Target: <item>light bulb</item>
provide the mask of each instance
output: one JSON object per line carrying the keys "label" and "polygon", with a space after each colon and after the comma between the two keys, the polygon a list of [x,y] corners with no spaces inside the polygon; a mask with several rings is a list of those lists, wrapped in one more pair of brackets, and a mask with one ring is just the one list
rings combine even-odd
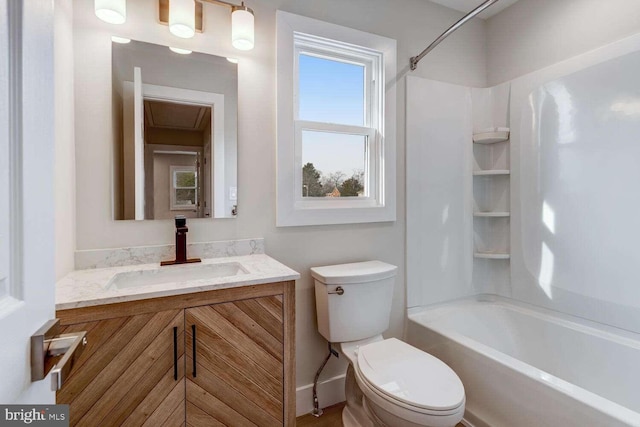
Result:
{"label": "light bulb", "polygon": [[195,0],[170,0],[169,5],[169,28],[171,33],[177,37],[186,38],[192,38],[195,34]]}
{"label": "light bulb", "polygon": [[232,12],[232,44],[236,49],[243,50],[250,50],[254,48],[254,15],[251,9],[243,5],[233,7]]}
{"label": "light bulb", "polygon": [[116,24],[123,24],[126,20],[126,0],[94,0],[94,8],[96,16],[107,23]]}

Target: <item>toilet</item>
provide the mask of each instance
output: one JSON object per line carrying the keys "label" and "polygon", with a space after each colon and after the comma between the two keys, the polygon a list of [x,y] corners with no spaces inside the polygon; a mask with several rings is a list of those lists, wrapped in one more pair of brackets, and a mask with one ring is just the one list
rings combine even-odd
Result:
{"label": "toilet", "polygon": [[344,427],[376,427],[380,426],[397,427],[453,427],[463,419],[465,405],[465,394],[463,384],[453,370],[437,358],[395,338],[385,339],[381,335],[389,326],[392,297],[397,267],[380,261],[363,262],[311,268],[311,273],[314,278],[318,326],[319,331],[328,341],[337,345],[340,352],[349,362],[345,387],[346,403],[342,416]]}

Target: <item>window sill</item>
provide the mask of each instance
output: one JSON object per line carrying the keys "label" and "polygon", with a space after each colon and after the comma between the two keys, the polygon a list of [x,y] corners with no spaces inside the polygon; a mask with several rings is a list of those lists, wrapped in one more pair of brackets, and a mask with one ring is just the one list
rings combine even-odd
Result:
{"label": "window sill", "polygon": [[277,216],[277,227],[300,226],[327,225],[365,223],[386,222],[392,222],[396,220],[396,211],[387,206],[378,206],[374,207],[361,205],[361,207],[343,206],[339,208],[333,207],[326,207],[322,208],[310,207],[292,209],[286,212],[279,212]]}

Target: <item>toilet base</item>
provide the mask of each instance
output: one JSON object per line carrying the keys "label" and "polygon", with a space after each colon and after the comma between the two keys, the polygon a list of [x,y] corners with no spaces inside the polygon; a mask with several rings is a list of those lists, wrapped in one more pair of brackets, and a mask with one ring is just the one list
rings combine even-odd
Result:
{"label": "toilet base", "polygon": [[350,363],[348,366],[345,383],[345,388],[346,404],[342,412],[342,418],[344,427],[381,427],[373,422],[369,415],[368,410],[365,406],[364,395],[356,382],[353,365]]}

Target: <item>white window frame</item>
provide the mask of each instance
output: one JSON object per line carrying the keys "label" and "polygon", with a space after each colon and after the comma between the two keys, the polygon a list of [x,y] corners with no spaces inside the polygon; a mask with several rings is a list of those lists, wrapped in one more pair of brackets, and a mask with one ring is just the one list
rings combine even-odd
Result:
{"label": "white window frame", "polygon": [[[395,175],[395,132],[396,98],[394,81],[396,73],[396,41],[391,39],[312,19],[277,11],[277,51],[278,132],[277,175],[277,226],[295,226],[396,221]],[[301,54],[365,66],[365,109],[364,126],[356,126],[300,120],[298,116],[298,59]],[[365,136],[368,159],[365,172],[366,181],[364,197],[329,198],[303,198],[302,189],[302,131],[329,132]],[[391,76],[391,84],[385,84],[388,78],[384,76]]]}
{"label": "white window frame", "polygon": [[[170,211],[191,211],[198,208],[199,204],[198,178],[198,172],[196,166],[178,166],[170,165]],[[193,189],[191,188],[181,187],[176,187],[176,172],[193,172],[195,175],[195,186],[193,187],[196,193],[195,198],[195,205],[178,205],[177,203],[176,190],[181,189]]]}

